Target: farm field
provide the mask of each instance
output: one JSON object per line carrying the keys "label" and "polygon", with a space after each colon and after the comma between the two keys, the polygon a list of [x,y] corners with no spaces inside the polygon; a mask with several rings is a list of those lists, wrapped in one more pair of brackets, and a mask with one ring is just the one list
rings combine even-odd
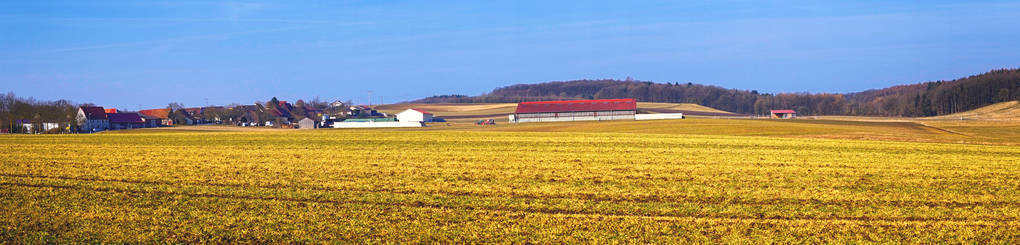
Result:
{"label": "farm field", "polygon": [[661,128],[653,129],[634,121],[515,125],[491,127],[448,126],[409,130],[251,130],[228,127],[188,127],[82,135],[0,135],[0,240],[30,243],[73,241],[110,242],[159,241],[184,242],[307,242],[329,240],[356,242],[439,243],[481,241],[524,243],[630,242],[651,243],[690,242],[924,242],[1011,243],[1020,240],[1020,148],[1016,147],[1017,125],[966,123],[926,126],[920,124],[798,120],[687,119],[660,122]]}

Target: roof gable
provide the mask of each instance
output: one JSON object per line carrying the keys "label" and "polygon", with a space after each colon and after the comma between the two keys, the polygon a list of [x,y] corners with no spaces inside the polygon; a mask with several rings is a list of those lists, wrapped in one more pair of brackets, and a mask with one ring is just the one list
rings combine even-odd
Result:
{"label": "roof gable", "polygon": [[107,115],[103,107],[93,106],[81,106],[80,109],[88,120],[104,120],[108,119]]}
{"label": "roof gable", "polygon": [[162,118],[157,117],[144,114],[139,113],[139,115],[142,119],[146,121],[155,120],[162,120]]}
{"label": "roof gable", "polygon": [[415,108],[411,108],[408,110],[411,110],[419,112],[423,114],[428,114],[432,115],[432,113],[419,109]]}
{"label": "roof gable", "polygon": [[162,119],[168,119],[169,113],[169,109],[153,109],[143,110],[139,111],[139,113],[145,115],[154,117]]}

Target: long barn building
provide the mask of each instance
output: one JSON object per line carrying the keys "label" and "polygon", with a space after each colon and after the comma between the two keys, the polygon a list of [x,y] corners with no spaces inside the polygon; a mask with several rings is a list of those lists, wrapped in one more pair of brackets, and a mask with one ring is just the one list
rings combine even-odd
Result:
{"label": "long barn building", "polygon": [[531,102],[525,102],[519,103],[514,114],[509,115],[510,123],[539,122],[582,121],[611,120],[634,120],[637,108],[636,99],[604,99],[602,100],[549,101]]}

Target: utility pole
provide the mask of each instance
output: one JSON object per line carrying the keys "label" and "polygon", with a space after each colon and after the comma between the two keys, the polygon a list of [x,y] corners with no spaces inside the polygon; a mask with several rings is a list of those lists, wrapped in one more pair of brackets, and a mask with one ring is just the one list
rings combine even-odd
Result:
{"label": "utility pole", "polygon": [[368,91],[368,103],[370,108],[372,106],[371,99],[372,95],[372,91]]}

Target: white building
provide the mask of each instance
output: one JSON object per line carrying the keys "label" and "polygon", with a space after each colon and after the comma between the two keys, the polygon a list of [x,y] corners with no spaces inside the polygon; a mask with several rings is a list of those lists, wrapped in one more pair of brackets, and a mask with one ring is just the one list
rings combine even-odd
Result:
{"label": "white building", "polygon": [[303,118],[297,122],[298,127],[296,128],[301,129],[314,129],[316,124],[315,121],[310,118]]}
{"label": "white building", "polygon": [[422,110],[411,108],[413,109],[408,109],[396,114],[397,121],[402,122],[431,122],[433,119],[433,114]]}
{"label": "white building", "polygon": [[330,107],[335,108],[341,108],[345,106],[346,105],[342,102],[338,100],[335,101],[329,104]]}
{"label": "white building", "polygon": [[426,125],[422,122],[412,122],[390,121],[383,121],[379,122],[373,121],[364,121],[352,122],[345,121],[341,122],[334,122],[332,125],[333,128],[393,128],[416,127],[423,127]]}
{"label": "white building", "polygon": [[44,132],[59,128],[59,123],[43,122],[45,123],[41,123],[41,124],[43,131]]}

